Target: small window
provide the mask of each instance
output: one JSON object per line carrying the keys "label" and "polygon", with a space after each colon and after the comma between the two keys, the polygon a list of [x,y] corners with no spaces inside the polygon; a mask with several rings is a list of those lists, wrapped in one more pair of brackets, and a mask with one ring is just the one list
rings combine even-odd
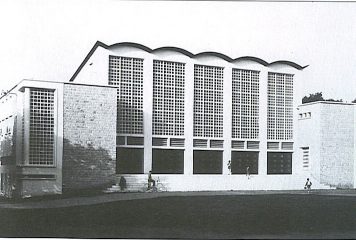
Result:
{"label": "small window", "polygon": [[127,145],[138,145],[143,146],[144,144],[144,138],[142,137],[127,137]]}
{"label": "small window", "polygon": [[117,145],[125,145],[125,137],[123,136],[118,136],[116,137]]}
{"label": "small window", "polygon": [[207,140],[205,139],[194,139],[193,142],[193,147],[195,147],[206,148],[207,146]]}
{"label": "small window", "polygon": [[279,148],[279,142],[267,142],[267,149],[272,150],[278,150]]}
{"label": "small window", "polygon": [[244,149],[244,147],[245,141],[232,141],[232,146],[230,146],[234,149]]}
{"label": "small window", "polygon": [[302,147],[303,155],[303,159],[302,164],[304,165],[302,165],[304,170],[308,170],[309,168],[309,147]]}
{"label": "small window", "polygon": [[152,146],[167,146],[167,138],[152,138]]}
{"label": "small window", "polygon": [[185,145],[185,139],[173,138],[171,138],[170,141],[170,146],[175,147],[184,147]]}
{"label": "small window", "polygon": [[210,147],[213,148],[223,148],[223,145],[224,141],[222,140],[210,140]]}

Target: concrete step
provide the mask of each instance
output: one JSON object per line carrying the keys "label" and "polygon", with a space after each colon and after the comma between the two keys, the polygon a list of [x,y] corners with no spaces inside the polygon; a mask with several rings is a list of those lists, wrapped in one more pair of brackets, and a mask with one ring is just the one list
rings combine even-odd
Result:
{"label": "concrete step", "polygon": [[[321,184],[307,172],[306,173],[289,176],[264,176],[252,175],[248,178],[244,176],[233,175],[223,176],[214,176],[192,175],[188,176],[178,175],[166,175],[162,174],[158,176],[153,175],[153,178],[156,180],[158,191],[202,191],[225,190],[303,190],[307,178],[309,178],[313,184],[311,189],[336,189],[325,184]],[[106,190],[109,192],[146,192],[148,185],[147,180],[149,175],[145,174],[118,174],[116,177],[116,183]],[[126,187],[122,190],[121,189],[119,183],[121,177],[124,177],[126,181]]]}
{"label": "concrete step", "polygon": [[[116,178],[116,183],[112,186],[104,191],[107,192],[143,192],[147,191],[148,185],[148,175],[146,174],[138,175],[122,174],[118,174]],[[167,191],[167,186],[166,188],[167,183],[162,182],[162,179],[159,178],[154,176],[153,178],[156,182],[159,191]],[[122,191],[120,185],[120,183],[119,185],[121,177],[122,177],[126,180],[126,185]]]}

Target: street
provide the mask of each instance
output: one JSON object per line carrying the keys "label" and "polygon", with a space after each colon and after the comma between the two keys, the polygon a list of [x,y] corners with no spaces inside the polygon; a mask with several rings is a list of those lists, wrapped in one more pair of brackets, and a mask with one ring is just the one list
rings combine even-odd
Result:
{"label": "street", "polygon": [[172,196],[144,199],[125,200],[85,206],[39,209],[22,209],[0,208],[0,237],[63,237],[88,238],[220,238],[356,238],[356,196],[347,196],[308,194],[269,194],[247,195],[228,195],[190,196]]}

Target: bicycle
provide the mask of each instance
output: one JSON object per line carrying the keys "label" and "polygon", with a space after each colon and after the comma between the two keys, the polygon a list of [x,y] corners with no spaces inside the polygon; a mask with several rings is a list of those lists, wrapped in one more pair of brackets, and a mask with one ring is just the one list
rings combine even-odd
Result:
{"label": "bicycle", "polygon": [[146,191],[147,192],[165,192],[167,191],[167,187],[165,187],[163,183],[161,181],[159,177],[158,177],[156,181],[155,182],[155,186],[149,187],[149,185]]}

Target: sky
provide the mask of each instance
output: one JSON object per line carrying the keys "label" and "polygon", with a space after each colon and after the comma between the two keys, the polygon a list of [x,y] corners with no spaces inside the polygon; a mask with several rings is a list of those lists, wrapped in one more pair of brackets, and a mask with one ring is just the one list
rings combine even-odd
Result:
{"label": "sky", "polygon": [[269,62],[280,60],[286,60],[295,62],[302,66],[309,65],[303,72],[303,95],[322,91],[324,98],[342,99],[348,103],[356,98],[356,2],[270,2],[198,1],[194,2],[166,1],[127,1],[105,0],[40,1],[2,0],[0,4],[0,89],[8,90],[23,79],[33,79],[67,82],[98,39],[108,45],[120,42],[136,42],[151,48],[170,46],[180,47],[194,53],[206,51],[216,51],[234,58],[245,56],[254,56]]}

